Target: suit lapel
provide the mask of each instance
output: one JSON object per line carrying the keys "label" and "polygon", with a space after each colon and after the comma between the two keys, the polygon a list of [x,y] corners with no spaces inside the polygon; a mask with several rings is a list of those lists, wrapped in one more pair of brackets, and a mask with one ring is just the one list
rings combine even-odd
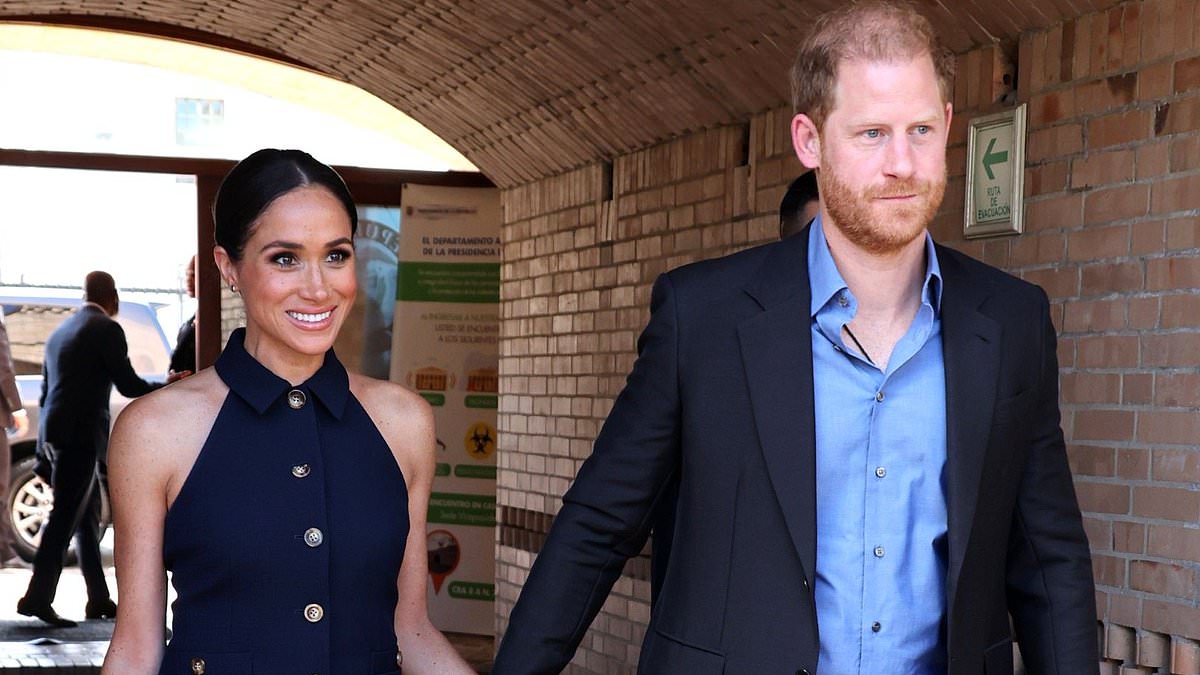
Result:
{"label": "suit lapel", "polygon": [[807,254],[808,228],[802,232],[776,245],[757,276],[745,289],[763,310],[741,323],[738,330],[742,361],[746,374],[755,424],[774,492],[780,504],[790,536],[811,584],[815,573],[816,542],[815,451],[814,410],[810,322],[810,290],[808,282]]}
{"label": "suit lapel", "polygon": [[953,600],[977,506],[995,399],[1001,334],[1000,325],[979,310],[987,298],[987,291],[980,288],[978,280],[970,278],[960,261],[939,246],[938,255],[944,281],[944,287],[941,311],[946,390],[947,455],[946,474],[946,490],[948,545],[947,598]]}

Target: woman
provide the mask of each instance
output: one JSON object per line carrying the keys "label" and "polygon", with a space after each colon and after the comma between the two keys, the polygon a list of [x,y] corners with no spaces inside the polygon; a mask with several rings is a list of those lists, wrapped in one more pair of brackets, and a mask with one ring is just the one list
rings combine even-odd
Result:
{"label": "woman", "polygon": [[[102,672],[107,675],[301,672],[340,675],[399,673],[458,673],[472,672],[428,619],[426,607],[427,562],[424,521],[434,468],[434,428],[431,411],[420,397],[398,385],[345,372],[331,348],[356,295],[353,240],[357,212],[346,186],[334,171],[301,151],[260,150],[239,163],[224,179],[214,205],[216,263],[225,282],[245,300],[246,327],[235,332],[214,367],[130,404],[120,417],[110,444],[110,487],[113,498],[120,605],[115,630]],[[176,590],[172,641],[163,649],[167,569]]]}

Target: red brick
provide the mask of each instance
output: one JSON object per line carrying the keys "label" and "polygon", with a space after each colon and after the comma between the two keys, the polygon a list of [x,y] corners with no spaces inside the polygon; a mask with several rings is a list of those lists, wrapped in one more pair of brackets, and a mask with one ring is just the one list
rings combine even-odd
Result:
{"label": "red brick", "polygon": [[1078,367],[1085,368],[1132,368],[1137,366],[1138,356],[1139,340],[1138,336],[1125,336],[1108,335],[1083,337],[1077,340]]}
{"label": "red brick", "polygon": [[[1125,327],[1126,321],[1125,311],[1126,307],[1124,300],[1102,300],[1098,301],[1080,301],[1069,303],[1065,306],[1064,332],[1079,332],[1086,333],[1118,330]],[[1075,400],[1069,399],[1075,402],[1103,402],[1097,401]],[[1115,395],[1111,402],[1117,402]],[[1118,389],[1114,385],[1113,392]]]}
{"label": "red brick", "polygon": [[1143,411],[1138,413],[1138,423],[1137,440],[1148,443],[1188,445],[1200,442],[1200,415],[1190,411],[1179,412],[1175,411]]}
{"label": "red brick", "polygon": [[1200,327],[1200,296],[1191,294],[1184,295],[1172,295],[1163,297],[1160,327],[1165,329],[1172,328]]}
{"label": "red brick", "polygon": [[1165,249],[1165,222],[1156,220],[1138,222],[1131,224],[1130,243],[1130,255],[1141,258],[1154,254],[1162,253]]}
{"label": "red brick", "polygon": [[1153,486],[1138,486],[1133,488],[1133,516],[1151,519],[1173,520],[1188,523],[1200,518],[1200,493],[1180,488]]}
{"label": "red brick", "polygon": [[1141,625],[1142,605],[1142,598],[1123,594],[1115,594],[1110,597],[1108,609],[1105,618],[1110,621],[1123,625],[1130,626]]}
{"label": "red brick", "polygon": [[1193,96],[1189,98],[1167,103],[1162,103],[1156,111],[1155,133],[1159,136],[1184,133],[1200,129],[1200,97]]}
{"label": "red brick", "polygon": [[1200,56],[1177,61],[1174,65],[1173,91],[1176,93],[1183,93],[1200,87]]}
{"label": "red brick", "polygon": [[[1142,347],[1142,365],[1148,367],[1159,366],[1163,367],[1194,368],[1200,361],[1200,340],[1195,333],[1173,333],[1162,335],[1149,334],[1141,337]],[[1196,415],[1198,421],[1200,421],[1200,415]]]}
{"label": "red brick", "polygon": [[1123,5],[1124,10],[1121,30],[1123,34],[1121,60],[1120,66],[1124,68],[1131,68],[1138,65],[1141,57],[1140,39],[1141,35],[1140,28],[1140,17],[1142,4],[1138,3],[1131,3]]}
{"label": "red brick", "polygon": [[1052,159],[1058,159],[1078,153],[1083,149],[1083,127],[1079,124],[1063,124],[1043,129],[1035,130],[1028,133],[1027,150],[1027,162],[1037,164]]}
{"label": "red brick", "polygon": [[1157,177],[1164,175],[1169,172],[1170,144],[1165,141],[1154,141],[1137,146],[1135,157],[1136,178],[1141,179]]}
{"label": "red brick", "polygon": [[1200,482],[1200,450],[1194,449],[1155,449],[1153,453],[1151,462],[1152,470],[1152,480],[1160,482],[1187,483],[1195,483]]}
{"label": "red brick", "polygon": [[1130,503],[1130,489],[1127,485],[1116,483],[1103,483],[1087,481],[1076,481],[1075,487],[1081,511],[1093,513],[1128,514]]}
{"label": "red brick", "polygon": [[1112,521],[1112,547],[1114,551],[1139,554],[1144,553],[1146,544],[1146,524],[1126,521]]}
{"label": "red brick", "polygon": [[1200,217],[1182,217],[1182,219],[1172,219],[1166,222],[1166,250],[1175,251],[1186,249],[1200,249]]}
{"label": "red brick", "polygon": [[1126,225],[1100,228],[1090,228],[1070,233],[1067,246],[1069,261],[1093,261],[1108,258],[1119,257],[1127,255],[1129,251],[1129,238],[1130,228]]}
{"label": "red brick", "polygon": [[1119,557],[1094,554],[1092,560],[1094,578],[1097,584],[1110,586],[1121,587],[1126,585],[1126,559]]}
{"label": "red brick", "polygon": [[1174,7],[1174,0],[1146,0],[1143,5],[1143,12],[1141,26],[1141,61],[1146,62],[1153,61],[1162,57],[1171,55],[1174,48],[1173,31],[1171,24]]}
{"label": "red brick", "polygon": [[1031,128],[1042,127],[1067,118],[1074,117],[1074,89],[1066,89],[1037,95],[1029,102],[1029,123]]}
{"label": "red brick", "polygon": [[1128,328],[1135,330],[1147,330],[1158,327],[1159,298],[1153,297],[1130,299],[1127,312],[1128,318]]}
{"label": "red brick", "polygon": [[1148,261],[1147,268],[1147,290],[1182,290],[1192,288],[1200,288],[1200,256],[1172,256]]}
{"label": "red brick", "polygon": [[1069,462],[1072,474],[1076,476],[1087,476],[1109,478],[1116,476],[1115,450],[1113,448],[1085,445],[1071,444],[1067,448]]}
{"label": "red brick", "polygon": [[1134,102],[1139,80],[1139,73],[1125,73],[1087,82],[1075,88],[1076,95],[1074,100],[1076,113],[1080,115],[1094,115],[1127,105]]}
{"label": "red brick", "polygon": [[1117,448],[1117,477],[1129,481],[1143,481],[1148,480],[1150,473],[1150,452],[1140,448]]}
{"label": "red brick", "polygon": [[1170,144],[1169,163],[1171,172],[1181,172],[1193,169],[1200,168],[1200,135],[1190,135],[1173,139]]}
{"label": "red brick", "polygon": [[1130,562],[1130,588],[1134,590],[1186,599],[1191,598],[1196,582],[1195,571],[1179,565],[1155,561],[1135,560]]}
{"label": "red brick", "polygon": [[1082,269],[1082,284],[1081,293],[1084,297],[1139,290],[1143,288],[1143,271],[1140,262],[1116,262],[1085,265]]}
{"label": "red brick", "polygon": [[1145,110],[1134,110],[1108,115],[1090,120],[1087,125],[1087,146],[1090,150],[1142,140],[1150,137],[1150,113]]}
{"label": "red brick", "polygon": [[1115,70],[1121,68],[1125,33],[1122,24],[1123,6],[1118,6],[1107,11],[1107,51],[1104,66],[1106,70]]}
{"label": "red brick", "polygon": [[1172,87],[1172,63],[1168,60],[1143,67],[1138,74],[1137,100],[1144,102],[1156,102],[1170,95]]}
{"label": "red brick", "polygon": [[1125,373],[1121,376],[1122,386],[1121,404],[1130,405],[1148,405],[1152,403],[1153,397],[1154,376],[1150,373]]}
{"label": "red brick", "polygon": [[1073,268],[1063,268],[1059,267],[1022,271],[1022,278],[1043,288],[1051,299],[1056,299],[1077,296],[1079,291],[1079,271]]}
{"label": "red brick", "polygon": [[1017,267],[1059,262],[1064,261],[1066,237],[1060,234],[1046,233],[1042,234],[1026,234],[1013,240],[1010,255],[1010,264]]}
{"label": "red brick", "polygon": [[1080,410],[1075,413],[1072,440],[1127,441],[1133,438],[1135,413],[1125,410],[1107,409],[1109,410]]}
{"label": "red brick", "polygon": [[1107,70],[1108,40],[1108,17],[1106,13],[1098,12],[1087,17],[1090,28],[1090,38],[1089,67],[1088,74],[1097,75]]}
{"label": "red brick", "polygon": [[1200,560],[1200,530],[1171,525],[1151,524],[1149,528],[1147,552],[1151,556],[1183,560]]}
{"label": "red brick", "polygon": [[1090,154],[1084,157],[1074,159],[1071,163],[1071,185],[1074,189],[1129,182],[1134,177],[1134,152],[1130,150],[1119,150]]}
{"label": "red brick", "polygon": [[[1087,225],[1135,218],[1146,214],[1149,204],[1150,186],[1145,184],[1134,184],[1088,192],[1085,197],[1084,220]],[[1128,169],[1132,170],[1132,160]]]}
{"label": "red brick", "polygon": [[[1195,408],[1200,407],[1200,373],[1190,372],[1181,373],[1159,372],[1155,374],[1155,393],[1154,404],[1163,407],[1180,407]],[[1196,473],[1195,482],[1200,482],[1200,473]],[[1200,462],[1200,454],[1196,461]],[[1196,467],[1200,470],[1200,463]]]}
{"label": "red brick", "polygon": [[1100,551],[1113,551],[1111,544],[1113,540],[1112,529],[1112,521],[1085,516],[1082,520],[1086,538],[1089,543],[1089,547],[1093,552]]}
{"label": "red brick", "polygon": [[[1200,639],[1200,609],[1190,604],[1179,604],[1147,598],[1143,602],[1143,617],[1141,625],[1143,629],[1194,639]],[[1191,561],[1197,558],[1186,558]]]}
{"label": "red brick", "polygon": [[1026,231],[1035,231],[1051,229],[1073,229],[1082,225],[1083,199],[1081,193],[1069,193],[1067,194],[1028,202],[1026,206],[1026,213],[1025,226]]}
{"label": "red brick", "polygon": [[1066,189],[1071,173],[1068,160],[1060,160],[1026,168],[1024,191],[1027,197],[1060,192]]}

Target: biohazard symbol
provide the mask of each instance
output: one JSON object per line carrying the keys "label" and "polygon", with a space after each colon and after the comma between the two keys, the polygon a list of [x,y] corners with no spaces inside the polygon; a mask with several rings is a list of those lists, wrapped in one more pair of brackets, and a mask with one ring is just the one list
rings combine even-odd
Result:
{"label": "biohazard symbol", "polygon": [[467,431],[464,441],[465,451],[474,458],[480,460],[489,458],[496,450],[496,433],[494,428],[486,422],[475,422]]}

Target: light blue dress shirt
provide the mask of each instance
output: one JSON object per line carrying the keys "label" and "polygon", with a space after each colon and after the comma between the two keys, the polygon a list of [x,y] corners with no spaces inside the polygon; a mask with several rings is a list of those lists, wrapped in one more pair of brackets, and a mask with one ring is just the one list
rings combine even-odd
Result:
{"label": "light blue dress shirt", "polygon": [[941,276],[931,238],[926,234],[926,270],[921,305],[910,327],[896,345],[884,372],[843,343],[842,327],[854,318],[858,305],[834,263],[818,217],[810,229],[808,259],[812,294],[811,313],[816,439],[817,552],[815,596],[820,638],[820,675],[946,675],[945,637],[946,513],[944,474],[946,447],[945,381],[940,318]]}

